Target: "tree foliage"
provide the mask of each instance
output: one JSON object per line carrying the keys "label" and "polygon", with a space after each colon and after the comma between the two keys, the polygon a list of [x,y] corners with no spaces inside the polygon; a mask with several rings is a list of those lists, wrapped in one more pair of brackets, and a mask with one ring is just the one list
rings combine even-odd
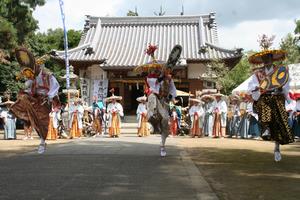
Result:
{"label": "tree foliage", "polygon": [[138,15],[137,11],[135,11],[129,10],[127,14],[127,16],[138,16]]}
{"label": "tree foliage", "polygon": [[237,87],[248,78],[251,74],[251,67],[248,61],[248,60],[247,56],[244,55],[240,61],[232,70],[225,72],[225,75],[219,78],[218,81],[221,86],[221,91],[222,93],[227,95],[231,94],[232,90],[236,88]]}

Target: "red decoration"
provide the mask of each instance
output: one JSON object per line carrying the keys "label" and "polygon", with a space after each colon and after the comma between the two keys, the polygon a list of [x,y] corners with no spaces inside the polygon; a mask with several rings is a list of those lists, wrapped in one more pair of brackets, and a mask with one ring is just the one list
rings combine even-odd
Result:
{"label": "red decoration", "polygon": [[158,48],[158,46],[157,45],[153,45],[149,44],[147,50],[146,48],[145,53],[153,58],[154,58],[154,54],[155,52]]}

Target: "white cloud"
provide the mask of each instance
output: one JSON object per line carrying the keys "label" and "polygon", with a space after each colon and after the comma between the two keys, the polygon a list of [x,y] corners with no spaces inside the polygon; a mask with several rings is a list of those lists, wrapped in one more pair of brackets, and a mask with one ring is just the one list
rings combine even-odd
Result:
{"label": "white cloud", "polygon": [[273,46],[275,48],[279,46],[281,39],[294,30],[295,26],[294,20],[279,20],[273,19],[275,20],[266,20],[250,21],[246,21],[239,23],[234,26],[230,27],[219,27],[218,31],[220,43],[222,47],[230,48],[239,47],[243,48],[246,50],[259,50],[259,45],[257,41],[259,35],[266,34],[270,36],[272,35],[276,35]]}
{"label": "white cloud", "polygon": [[[122,4],[124,0],[89,0],[87,3],[87,0],[82,1],[76,0],[64,0],[65,15],[67,29],[76,29],[82,30],[84,22],[85,15],[106,16],[115,16],[117,11]],[[48,0],[45,5],[41,7],[37,7],[33,14],[34,16],[39,22],[40,31],[43,32],[50,28],[55,28],[62,27],[62,23],[59,4],[59,0]]]}

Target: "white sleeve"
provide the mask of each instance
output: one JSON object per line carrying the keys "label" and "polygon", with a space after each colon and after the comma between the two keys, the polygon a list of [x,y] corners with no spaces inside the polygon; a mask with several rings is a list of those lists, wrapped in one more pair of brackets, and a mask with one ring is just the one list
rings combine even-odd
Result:
{"label": "white sleeve", "polygon": [[226,113],[227,113],[227,105],[225,101],[222,101],[220,107],[220,111]]}
{"label": "white sleeve", "polygon": [[173,80],[170,81],[169,90],[169,94],[173,95],[172,96],[172,99],[176,99],[174,98],[177,97],[177,94],[175,85]]}
{"label": "white sleeve", "polygon": [[123,108],[121,104],[118,104],[118,108],[119,114],[122,118],[124,115]]}
{"label": "white sleeve", "polygon": [[52,74],[50,77],[50,86],[48,94],[49,99],[50,98],[52,98],[58,94],[58,91],[60,86],[58,82],[54,76]]}
{"label": "white sleeve", "polygon": [[287,82],[282,88],[282,92],[287,100],[288,100],[290,103],[291,99],[289,95],[290,89],[290,85],[291,79],[290,76]]}
{"label": "white sleeve", "polygon": [[259,90],[253,91],[257,88],[255,87],[259,87],[259,82],[255,74],[254,75],[253,73],[252,78],[248,84],[248,93],[251,94],[252,98],[256,101],[259,99],[260,95],[260,91]]}
{"label": "white sleeve", "polygon": [[194,106],[192,106],[189,110],[189,115],[192,116],[194,115]]}

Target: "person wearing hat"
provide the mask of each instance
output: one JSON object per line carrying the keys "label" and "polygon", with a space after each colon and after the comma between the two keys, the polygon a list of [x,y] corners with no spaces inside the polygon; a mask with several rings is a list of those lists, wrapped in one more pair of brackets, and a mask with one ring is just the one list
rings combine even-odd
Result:
{"label": "person wearing hat", "polygon": [[1,106],[3,106],[0,113],[0,118],[2,118],[4,123],[4,139],[7,140],[11,140],[16,139],[16,120],[15,116],[11,113],[9,109],[10,107],[14,102],[10,100],[10,94],[6,92],[5,92],[4,96],[7,100],[3,103],[1,103]]}
{"label": "person wearing hat", "polygon": [[210,95],[206,94],[201,97],[201,99],[204,103],[204,117],[203,130],[203,134],[206,136],[212,137],[213,135],[213,130],[214,118],[213,111],[215,102],[214,101],[214,97]]}
{"label": "person wearing hat", "polygon": [[238,130],[240,122],[240,111],[239,106],[240,98],[238,95],[234,95],[229,97],[230,101],[230,103],[228,107],[227,120],[227,133],[228,137],[238,137]]}
{"label": "person wearing hat", "polygon": [[189,114],[191,121],[191,126],[190,133],[193,138],[196,136],[200,137],[202,136],[202,132],[204,116],[204,111],[202,107],[201,102],[199,99],[194,98],[190,98],[190,101],[192,104],[191,108],[189,110]]}
{"label": "person wearing hat", "polygon": [[297,92],[292,94],[292,100],[293,98],[296,102],[296,103],[293,110],[293,131],[295,139],[297,139],[297,141],[300,137],[300,91]]}
{"label": "person wearing hat", "polygon": [[102,126],[104,111],[104,106],[102,100],[99,99],[98,102],[95,98],[93,105],[93,127],[96,133],[94,136],[95,137],[100,135],[101,133],[102,135]]}
{"label": "person wearing hat", "polygon": [[46,149],[46,145],[45,141],[47,136],[48,131],[49,115],[52,102],[59,101],[57,94],[60,86],[53,74],[44,66],[45,59],[39,59],[36,61],[31,52],[24,48],[17,48],[15,51],[17,59],[21,67],[21,74],[24,76],[28,76],[27,78],[33,80],[30,93],[22,91],[19,93],[17,101],[10,107],[10,111],[18,118],[29,122],[36,131],[40,137],[40,144],[38,148],[38,153],[40,154],[44,153]]}
{"label": "person wearing hat", "polygon": [[221,98],[225,96],[224,95],[220,93],[215,93],[217,94],[213,94],[216,100],[213,111],[214,115],[213,135],[213,137],[217,138],[218,137],[225,137],[226,131],[227,113],[227,105],[225,101]]}
{"label": "person wearing hat", "polygon": [[173,137],[177,135],[178,127],[178,116],[175,105],[173,104],[174,105],[170,106],[170,136]]}
{"label": "person wearing hat", "polygon": [[113,95],[109,97],[105,100],[109,103],[107,107],[108,120],[109,136],[112,137],[119,137],[119,136],[121,132],[121,117],[125,116],[124,115],[123,108],[121,104],[117,102],[117,100],[121,100],[123,98],[120,96],[115,96],[114,94],[114,90],[111,90],[112,94]]}
{"label": "person wearing hat", "polygon": [[291,143],[294,141],[291,129],[288,123],[288,117],[285,108],[285,100],[290,101],[289,92],[289,77],[287,68],[283,66],[275,66],[273,61],[280,61],[284,60],[286,56],[286,52],[281,50],[270,50],[269,48],[272,44],[274,38],[269,38],[264,34],[260,39],[260,45],[263,49],[262,51],[252,55],[248,59],[251,64],[253,64],[255,69],[248,87],[249,94],[251,94],[254,101],[255,108],[258,114],[260,123],[262,128],[262,138],[269,138],[275,142],[274,155],[274,159],[276,162],[281,160],[280,145]]}
{"label": "person wearing hat", "polygon": [[82,134],[83,123],[83,119],[84,109],[82,105],[81,106],[81,101],[80,99],[76,99],[75,102],[73,102],[69,108],[70,116],[69,124],[70,134],[70,139],[76,138],[80,138]]}
{"label": "person wearing hat", "polygon": [[136,114],[137,114],[138,127],[136,128],[138,129],[137,133],[139,137],[148,136],[150,133],[147,123],[148,122],[147,117],[147,111],[146,104],[147,98],[146,96],[142,96],[137,98],[137,101],[140,102],[137,108]]}
{"label": "person wearing hat", "polygon": [[166,140],[170,132],[169,119],[169,102],[175,100],[176,95],[176,89],[171,73],[173,64],[175,65],[180,55],[182,48],[180,45],[176,45],[172,50],[169,56],[169,61],[171,60],[173,62],[168,62],[164,64],[160,64],[158,65],[156,60],[154,57],[154,53],[158,46],[149,45],[148,49],[146,51],[147,54],[151,56],[153,62],[149,65],[147,65],[143,68],[147,67],[147,73],[144,73],[145,77],[145,82],[146,88],[145,92],[147,95],[147,118],[155,130],[153,131],[161,134],[161,140],[160,153],[161,157],[165,157],[167,153],[165,148]]}
{"label": "person wearing hat", "polygon": [[59,122],[61,114],[61,106],[60,102],[53,102],[51,112],[49,114],[49,120],[48,129],[47,140],[56,140],[58,137],[58,132]]}
{"label": "person wearing hat", "polygon": [[242,138],[247,138],[252,136],[249,133],[250,120],[248,110],[249,112],[250,106],[250,95],[246,94],[241,94],[242,103],[241,101],[239,108],[240,106],[240,119],[241,119],[238,130],[238,136]]}

